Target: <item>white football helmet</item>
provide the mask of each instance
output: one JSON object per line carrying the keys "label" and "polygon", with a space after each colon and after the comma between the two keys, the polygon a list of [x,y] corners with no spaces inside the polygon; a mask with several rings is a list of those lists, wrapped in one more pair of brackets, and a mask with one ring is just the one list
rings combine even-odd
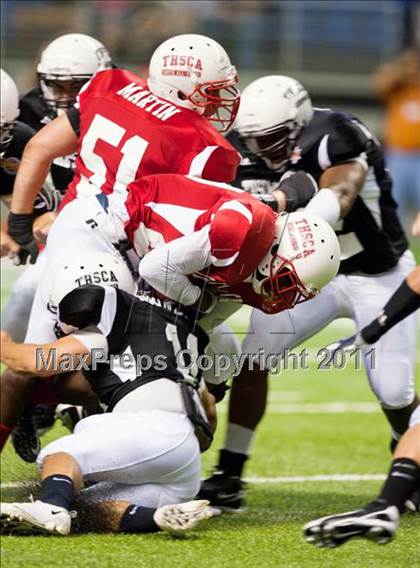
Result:
{"label": "white football helmet", "polygon": [[19,94],[15,83],[11,77],[1,68],[1,101],[0,146],[0,152],[4,152],[7,148],[13,138],[13,131],[15,127],[17,118],[19,114]]}
{"label": "white football helmet", "polygon": [[[109,53],[102,43],[87,35],[81,34],[68,34],[59,37],[50,43],[43,51],[37,69],[40,89],[51,118],[57,117],[57,110],[71,108],[82,85],[86,82],[99,70],[113,67]],[[66,91],[63,86],[64,81],[68,86]]]}
{"label": "white football helmet", "polygon": [[180,106],[195,111],[216,125],[221,132],[227,131],[232,124],[238,111],[240,95],[236,85],[238,81],[236,69],[231,63],[228,55],[220,44],[208,37],[195,34],[184,34],[172,38],[162,43],[155,51],[150,59],[148,84],[151,91],[156,95],[172,102]]}
{"label": "white football helmet", "polygon": [[133,294],[136,292],[136,285],[129,269],[124,261],[108,253],[85,253],[72,258],[66,262],[57,270],[50,293],[49,306],[52,311],[55,311],[63,298],[74,289],[89,284],[112,286]]}
{"label": "white football helmet", "polygon": [[334,278],[337,273],[340,262],[340,246],[336,235],[330,225],[321,218],[303,211],[283,214],[276,219],[276,228],[273,243],[268,252],[254,272],[252,284],[254,291],[262,296],[264,312],[277,313],[286,309],[291,309],[297,304],[313,298],[327,284]]}
{"label": "white football helmet", "polygon": [[262,158],[270,169],[278,171],[283,169],[286,164],[295,145],[296,140],[302,130],[311,121],[313,114],[313,107],[308,93],[298,81],[286,76],[274,75],[260,78],[246,87],[241,96],[241,103],[235,125],[240,139],[251,153]]}

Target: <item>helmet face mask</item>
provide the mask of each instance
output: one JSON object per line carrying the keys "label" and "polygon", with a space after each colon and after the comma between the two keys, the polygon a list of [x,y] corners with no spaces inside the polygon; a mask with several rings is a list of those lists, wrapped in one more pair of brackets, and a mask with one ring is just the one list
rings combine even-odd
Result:
{"label": "helmet face mask", "polygon": [[13,139],[14,131],[16,125],[16,121],[12,122],[2,123],[0,127],[0,151],[2,155],[5,152]]}
{"label": "helmet face mask", "polygon": [[68,77],[64,76],[39,73],[39,83],[45,105],[51,118],[55,118],[61,112],[69,110],[75,104],[77,96],[83,86],[91,77],[90,75],[82,76],[74,76]]}
{"label": "helmet face mask", "polygon": [[270,275],[261,281],[261,287],[262,305],[264,312],[275,314],[287,309],[291,309],[297,304],[309,300],[316,296],[319,291],[311,291],[305,288],[298,276],[292,261],[278,255],[274,255],[270,264]]}
{"label": "helmet face mask", "polygon": [[283,170],[292,152],[301,129],[291,123],[276,126],[260,133],[256,132],[249,135],[243,134],[239,134],[239,138],[250,152],[265,161],[270,169],[277,170]]}
{"label": "helmet face mask", "polygon": [[239,108],[240,98],[240,94],[235,85],[237,81],[236,75],[234,78],[226,81],[200,83],[190,94],[185,97],[196,107],[203,109],[202,115],[217,127],[220,132],[225,132],[230,128],[234,121]]}

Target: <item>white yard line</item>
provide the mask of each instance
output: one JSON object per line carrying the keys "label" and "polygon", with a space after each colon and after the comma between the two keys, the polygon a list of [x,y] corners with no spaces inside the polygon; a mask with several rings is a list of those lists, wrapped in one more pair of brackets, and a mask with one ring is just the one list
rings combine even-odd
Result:
{"label": "white yard line", "polygon": [[[330,481],[337,482],[377,481],[381,481],[386,478],[385,474],[328,474],[324,475],[300,476],[288,476],[268,477],[252,476],[245,479],[245,481],[254,484],[273,484],[296,483],[319,482],[326,482]],[[28,487],[29,484],[36,483],[33,481],[29,481],[27,482],[11,482],[1,483],[0,487],[2,490],[9,489],[18,489]]]}
{"label": "white yard line", "polygon": [[[351,413],[372,414],[379,413],[380,409],[378,404],[374,402],[355,402],[337,401],[329,403],[320,403],[280,402],[277,401],[268,403],[268,414],[338,414]],[[227,412],[227,404],[218,405],[218,411],[223,414]]]}

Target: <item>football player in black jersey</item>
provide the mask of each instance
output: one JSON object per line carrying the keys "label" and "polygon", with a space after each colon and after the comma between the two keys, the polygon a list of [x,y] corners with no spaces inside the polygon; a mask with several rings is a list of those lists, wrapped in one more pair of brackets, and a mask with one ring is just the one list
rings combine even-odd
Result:
{"label": "football player in black jersey", "polygon": [[[68,261],[57,273],[49,302],[56,313],[57,332],[65,336],[48,345],[16,344],[3,333],[2,358],[12,368],[45,377],[81,368],[92,389],[106,409],[106,414],[92,416],[81,421],[72,435],[56,440],[41,451],[38,462],[41,467],[41,499],[31,503],[2,503],[1,508],[1,524],[14,530],[27,526],[46,533],[69,534],[71,527],[71,507],[85,480],[98,482],[86,494],[98,504],[103,520],[95,527],[116,532],[152,532],[163,530],[180,534],[213,515],[206,501],[183,502],[194,497],[200,485],[200,451],[209,448],[215,426],[214,398],[207,392],[197,360],[208,344],[208,336],[174,302],[142,299],[124,291],[134,285],[125,266],[113,256],[104,254],[99,260],[92,254]],[[103,285],[107,281],[117,283],[121,288]],[[103,284],[84,284],[89,281]]]}
{"label": "football player in black jersey", "polygon": [[[20,102],[20,117],[22,121],[30,126],[36,131],[40,130],[43,126],[73,106],[80,90],[85,83],[99,70],[112,67],[112,61],[107,50],[99,41],[85,34],[66,34],[49,43],[42,53],[37,67],[38,85],[23,96]],[[76,157],[72,155],[55,159],[51,167],[51,177],[56,189],[64,192],[73,177],[74,161]]]}
{"label": "football player in black jersey", "polygon": [[[235,134],[245,157],[239,172],[238,182],[245,190],[250,184],[254,191],[269,189],[285,171],[294,172],[301,170],[312,175],[320,189],[306,207],[329,222],[336,229],[342,252],[342,261],[338,275],[315,299],[288,312],[268,317],[254,309],[249,330],[243,344],[243,352],[251,357],[262,348],[266,355],[283,353],[317,332],[336,318],[345,317],[353,319],[359,329],[373,319],[415,264],[399,221],[391,191],[391,180],[386,169],[380,144],[364,125],[353,115],[334,110],[313,108],[308,92],[294,79],[282,76],[268,76],[254,81],[242,93]],[[242,472],[249,453],[254,431],[265,411],[268,369],[248,371],[246,364],[241,373],[234,379],[231,393],[227,437],[215,474],[203,483],[200,496],[225,509],[239,509],[243,502]],[[410,417],[420,403],[415,392],[414,375],[416,326],[415,316],[407,318],[375,344],[375,363],[367,366],[368,379],[392,428],[393,447],[408,427]],[[292,185],[295,176],[288,178]]]}
{"label": "football player in black jersey", "polygon": [[[12,196],[15,178],[25,146],[35,133],[33,129],[17,119],[21,119],[18,105],[19,97],[17,88],[12,78],[5,71],[1,69],[1,104],[0,141],[0,194],[2,202],[9,208]],[[34,217],[38,217],[49,211],[54,211],[58,203],[57,196],[45,186],[36,199],[34,210]],[[19,247],[6,232],[1,231],[1,257],[18,252]]]}
{"label": "football player in black jersey", "polygon": [[[363,537],[382,544],[387,543],[395,536],[399,520],[399,513],[404,511],[405,506],[414,512],[418,507],[418,503],[412,499],[413,492],[420,491],[420,406],[411,414],[409,428],[402,437],[396,448],[389,473],[378,497],[362,509],[320,518],[307,523],[304,528],[304,534],[307,541],[318,546],[336,547],[356,537]],[[339,349],[351,352],[363,345],[371,345],[406,317],[420,308],[420,265],[411,272],[386,304],[378,317],[352,337],[343,339],[328,347],[332,355]]]}

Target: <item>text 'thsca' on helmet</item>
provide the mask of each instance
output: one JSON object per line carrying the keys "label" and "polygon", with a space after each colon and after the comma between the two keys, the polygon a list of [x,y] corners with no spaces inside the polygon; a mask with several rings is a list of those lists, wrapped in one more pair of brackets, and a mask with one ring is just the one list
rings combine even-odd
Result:
{"label": "text 'thsca' on helmet", "polygon": [[[96,253],[86,253],[74,256],[65,261],[58,267],[53,281],[49,299],[49,308],[52,312],[59,312],[59,305],[69,293],[78,288],[89,285],[109,286],[123,290],[129,293],[134,294],[136,290],[136,285],[129,269],[125,262],[121,259],[109,253]],[[81,313],[73,313],[75,321],[83,322],[83,306],[77,305],[73,305],[70,311],[77,311]],[[60,320],[60,314],[58,313],[59,323],[65,333],[69,333],[75,330],[67,328]],[[81,322],[78,328],[83,327]]]}
{"label": "text 'thsca' on helmet", "polygon": [[220,132],[226,132],[232,124],[238,111],[240,95],[236,86],[238,82],[236,69],[231,63],[228,55],[220,44],[208,37],[195,34],[184,34],[172,38],[162,43],[155,51],[150,59],[148,86],[153,93],[180,106],[194,111],[202,115],[215,125]]}
{"label": "text 'thsca' on helmet", "polygon": [[262,296],[262,306],[264,311],[268,313],[275,313],[292,308],[297,304],[308,300],[316,296],[324,286],[330,282],[337,274],[340,262],[340,246],[336,235],[330,225],[321,218],[303,211],[280,215],[276,221],[275,237],[269,251],[254,272],[252,284],[254,291]]}
{"label": "text 'thsca' on helmet", "polygon": [[109,53],[102,43],[87,35],[81,34],[66,34],[52,41],[43,51],[37,69],[39,85],[43,99],[47,107],[49,116],[55,118],[59,110],[66,110],[72,107],[81,88],[98,70],[112,67],[112,62]]}
{"label": "text 'thsca' on helmet", "polygon": [[1,129],[0,134],[0,152],[2,153],[7,149],[13,138],[13,132],[16,124],[16,120],[19,114],[19,94],[15,83],[8,73],[1,69],[1,95],[0,99],[1,103],[1,118],[0,125]]}
{"label": "text 'thsca' on helmet", "polygon": [[270,169],[280,171],[285,167],[301,131],[311,121],[313,114],[313,109],[309,95],[302,85],[294,79],[286,76],[275,75],[260,78],[247,86],[242,93],[240,106],[235,125],[240,139],[249,152],[262,158]]}

